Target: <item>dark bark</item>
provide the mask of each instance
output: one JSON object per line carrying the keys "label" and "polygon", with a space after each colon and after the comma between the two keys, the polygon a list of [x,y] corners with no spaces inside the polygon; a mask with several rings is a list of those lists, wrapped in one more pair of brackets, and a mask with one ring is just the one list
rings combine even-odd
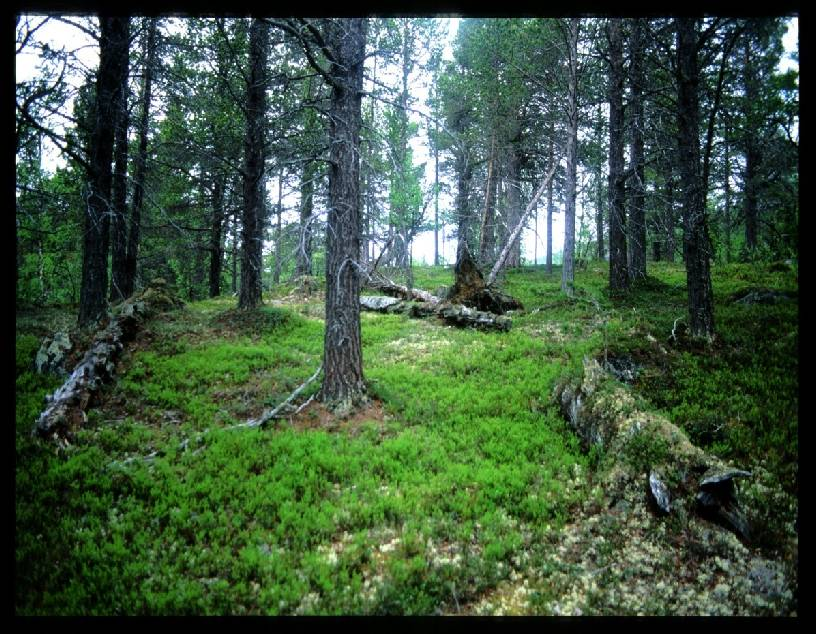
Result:
{"label": "dark bark", "polygon": [[678,128],[679,158],[683,200],[684,248],[686,260],[689,316],[689,329],[692,336],[710,340],[714,335],[713,295],[710,272],[710,260],[711,252],[702,184],[699,139],[699,82],[697,53],[698,37],[695,19],[679,18],[675,22],[677,37]]}
{"label": "dark bark", "polygon": [[615,18],[609,20],[609,79],[608,96],[610,108],[609,121],[609,175],[608,179],[609,201],[609,282],[612,291],[623,291],[629,287],[629,279],[627,263],[626,219],[625,212],[624,147],[623,135],[624,131],[623,92],[623,59],[621,25],[621,19]]}
{"label": "dark bark", "polygon": [[220,295],[221,274],[223,261],[223,233],[222,229],[224,220],[224,175],[220,173],[214,177],[212,189],[212,210],[209,251],[210,256],[209,279],[209,297],[216,297]]}
{"label": "dark bark", "polygon": [[579,18],[569,18],[568,39],[569,70],[568,79],[568,105],[566,155],[565,228],[565,234],[563,252],[561,290],[571,297],[574,293],[575,214],[577,167],[578,96],[577,92],[578,68],[577,56],[578,52],[578,44]]}
{"label": "dark bark", "polygon": [[114,126],[117,116],[117,96],[123,85],[122,76],[127,72],[128,28],[128,18],[117,17],[113,18],[101,17],[100,61],[97,73],[95,119],[89,150],[88,191],[84,220],[84,235],[81,291],[78,324],[83,327],[91,324],[104,314],[106,307],[108,253],[109,243],[109,216],[111,197],[111,167],[114,139]]}
{"label": "dark bark", "polygon": [[675,193],[674,186],[674,178],[671,172],[671,165],[669,165],[665,187],[666,195],[666,206],[664,212],[664,228],[666,240],[666,260],[669,262],[674,262],[676,249],[675,228],[676,220],[674,206]]}
{"label": "dark bark", "polygon": [[135,286],[138,253],[140,240],[141,220],[147,172],[147,153],[149,114],[152,95],[152,81],[156,55],[157,18],[147,18],[147,36],[145,44],[145,64],[141,100],[141,109],[138,127],[139,148],[136,160],[133,190],[133,196],[128,237],[126,275],[124,279],[123,292],[125,296],[129,296],[133,293]]}
{"label": "dark bark", "polygon": [[331,67],[332,89],[329,111],[329,124],[331,145],[329,166],[329,206],[326,236],[326,321],[324,339],[324,377],[320,393],[321,400],[340,412],[348,411],[365,400],[360,324],[360,278],[357,270],[360,246],[359,148],[361,121],[361,99],[367,26],[367,20],[362,17],[327,22],[323,37],[335,60]]}
{"label": "dark bark", "polygon": [[632,280],[646,278],[646,233],[645,210],[645,191],[643,119],[643,87],[644,83],[643,64],[643,18],[633,19],[630,47],[631,62],[630,71],[631,136],[630,152],[632,169],[631,198],[628,227],[629,231],[628,241],[629,267],[629,274]]}
{"label": "dark bark", "polygon": [[111,277],[110,300],[114,302],[124,299],[127,286],[125,279],[127,274],[127,209],[126,205],[127,195],[128,126],[127,82],[128,74],[126,66],[122,79],[122,83],[117,100],[117,117],[114,138],[114,170],[112,186],[111,245]]}
{"label": "dark bark", "polygon": [[265,164],[264,145],[265,141],[266,81],[266,69],[268,53],[268,26],[264,20],[253,19],[250,29],[250,68],[246,104],[246,133],[244,147],[243,195],[244,199],[241,260],[241,280],[238,307],[245,310],[255,308],[262,303],[262,261],[263,229],[265,218],[264,168]]}

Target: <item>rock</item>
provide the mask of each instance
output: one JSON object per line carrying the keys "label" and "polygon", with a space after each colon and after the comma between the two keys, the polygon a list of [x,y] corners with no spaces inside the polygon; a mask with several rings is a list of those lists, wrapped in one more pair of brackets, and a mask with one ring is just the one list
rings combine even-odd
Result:
{"label": "rock", "polygon": [[671,511],[671,496],[667,486],[659,477],[654,470],[649,473],[649,485],[653,498],[657,505],[663,512],[668,513]]}
{"label": "rock", "polygon": [[617,379],[622,382],[629,384],[633,383],[639,374],[641,366],[634,362],[633,358],[626,356],[619,357],[607,357],[604,365],[604,369],[611,373]]}
{"label": "rock", "polygon": [[732,294],[731,299],[732,302],[748,305],[753,304],[776,304],[796,300],[799,296],[794,292],[781,291],[760,287],[749,287]]}
{"label": "rock", "polygon": [[37,353],[35,361],[35,365],[37,372],[42,373],[52,372],[65,377],[68,373],[64,366],[64,362],[73,345],[67,332],[56,332],[53,338],[46,338]]}
{"label": "rock", "polygon": [[719,469],[715,468],[706,473],[699,483],[699,490],[696,497],[700,510],[703,514],[726,525],[736,532],[746,540],[750,538],[750,530],[748,522],[738,503],[734,481],[735,477],[748,477],[753,475],[749,472],[737,469]]}

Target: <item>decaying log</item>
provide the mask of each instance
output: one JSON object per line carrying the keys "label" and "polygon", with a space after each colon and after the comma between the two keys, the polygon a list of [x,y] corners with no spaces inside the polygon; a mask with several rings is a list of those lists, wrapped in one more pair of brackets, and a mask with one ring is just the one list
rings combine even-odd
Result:
{"label": "decaying log", "polygon": [[471,327],[486,331],[500,331],[505,332],[510,330],[512,321],[509,317],[479,310],[460,304],[454,304],[440,301],[436,303],[424,302],[411,302],[395,298],[383,296],[360,296],[361,309],[374,312],[393,314],[407,314],[411,317],[420,318],[435,316],[447,323],[459,327]]}
{"label": "decaying log", "polygon": [[[596,360],[584,359],[583,379],[558,383],[554,396],[564,415],[581,440],[584,449],[598,447],[610,459],[599,477],[608,498],[623,498],[628,487],[649,493],[652,502],[664,513],[674,512],[678,507],[693,511],[702,516],[714,520],[748,540],[750,532],[744,513],[740,508],[734,481],[738,477],[749,477],[750,473],[726,465],[723,461],[692,444],[684,432],[661,415],[640,410],[633,396],[606,372]],[[643,455],[654,462],[643,472]],[[644,453],[643,447],[652,448]]]}
{"label": "decaying log", "polygon": [[366,286],[377,290],[391,297],[416,301],[434,303],[438,303],[441,299],[428,292],[420,289],[413,288],[409,290],[406,286],[398,284],[379,273],[375,271],[371,274],[366,282]]}
{"label": "decaying log", "polygon": [[87,419],[86,411],[92,403],[93,398],[103,384],[109,382],[113,377],[116,361],[125,344],[133,338],[146,319],[161,311],[178,307],[183,303],[170,293],[165,280],[160,278],[155,280],[143,291],[131,297],[117,306],[107,326],[97,332],[90,347],[63,385],[51,395],[47,397],[48,405],[38,418],[33,431],[34,435],[55,440],[62,445],[66,445],[71,436]]}

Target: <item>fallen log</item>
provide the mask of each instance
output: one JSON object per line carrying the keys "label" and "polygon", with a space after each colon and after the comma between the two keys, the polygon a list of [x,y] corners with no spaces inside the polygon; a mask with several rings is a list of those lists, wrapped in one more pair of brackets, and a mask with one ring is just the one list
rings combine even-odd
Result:
{"label": "fallen log", "polygon": [[446,323],[459,327],[470,327],[485,331],[500,331],[505,332],[510,330],[512,321],[509,317],[479,310],[460,304],[454,304],[440,301],[436,303],[424,302],[411,302],[397,298],[382,296],[360,296],[360,305],[362,310],[391,314],[405,314],[415,318],[437,317]]}
{"label": "fallen log", "polygon": [[410,289],[403,285],[397,284],[388,278],[377,272],[375,272],[369,275],[366,286],[379,291],[391,297],[416,301],[434,303],[438,303],[441,299],[428,292],[423,290],[414,288]]}
{"label": "fallen log", "polygon": [[632,395],[612,378],[595,360],[584,359],[582,379],[559,382],[553,395],[564,416],[578,435],[585,450],[595,447],[606,457],[598,475],[610,507],[619,499],[636,499],[647,500],[662,513],[694,513],[723,525],[747,540],[750,536],[749,523],[740,505],[734,479],[752,476],[749,472],[734,468],[691,443],[684,432],[661,415],[641,410]]}
{"label": "fallen log", "polygon": [[147,288],[118,305],[107,325],[96,333],[88,350],[70,374],[67,380],[53,394],[46,397],[48,405],[38,418],[33,430],[33,435],[54,440],[63,447],[67,445],[73,433],[87,421],[86,413],[99,389],[113,378],[116,360],[127,342],[133,338],[147,319],[160,311],[178,307],[183,303],[170,293],[165,280],[157,278]]}

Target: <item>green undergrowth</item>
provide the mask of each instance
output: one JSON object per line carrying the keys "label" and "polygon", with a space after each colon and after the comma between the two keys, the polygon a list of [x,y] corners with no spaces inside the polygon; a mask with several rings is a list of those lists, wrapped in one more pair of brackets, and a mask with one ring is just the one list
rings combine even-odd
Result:
{"label": "green undergrowth", "polygon": [[[278,287],[259,311],[237,312],[234,297],[205,300],[156,318],[119,363],[119,382],[106,388],[73,446],[62,453],[29,437],[44,395],[60,381],[32,374],[31,365],[41,334],[17,327],[16,533],[15,611],[22,614],[431,614],[474,602],[519,571],[543,565],[553,537],[589,493],[585,476],[589,462],[552,402],[552,388],[563,375],[578,373],[583,357],[631,353],[647,368],[632,388],[681,418],[683,402],[721,410],[727,397],[682,377],[702,372],[703,356],[698,350],[672,348],[667,341],[674,319],[683,313],[684,276],[678,267],[655,265],[651,277],[626,299],[608,296],[604,266],[593,265],[578,274],[576,297],[566,299],[559,290],[560,276],[536,267],[509,273],[502,286],[525,303],[509,333],[493,334],[447,327],[438,321],[369,313],[361,315],[365,375],[371,399],[382,406],[324,428],[277,420],[264,429],[229,428],[283,401],[322,361],[323,326],[321,301],[296,296],[293,287]],[[724,330],[713,370],[745,383],[743,400],[732,400],[741,420],[763,420],[765,401],[752,400],[747,381],[754,371],[780,377],[775,389],[796,403],[796,374],[789,378],[791,348],[780,347],[777,357],[748,344],[751,332],[773,308],[790,333],[792,306],[757,307],[750,325],[740,320],[746,308],[719,304],[718,322]],[[451,283],[452,270],[420,266],[414,273],[416,287],[431,290]],[[745,283],[783,286],[783,280],[733,280],[739,268],[714,282],[717,299]],[[759,366],[731,367],[734,346]],[[667,350],[663,366],[655,362],[650,335]],[[773,447],[789,436],[755,436]],[[658,399],[661,371],[671,392]],[[305,390],[298,403],[317,392],[319,380]],[[726,454],[737,446],[711,444]],[[759,393],[767,400],[772,389],[764,384]],[[775,414],[791,415],[780,403]]]}

